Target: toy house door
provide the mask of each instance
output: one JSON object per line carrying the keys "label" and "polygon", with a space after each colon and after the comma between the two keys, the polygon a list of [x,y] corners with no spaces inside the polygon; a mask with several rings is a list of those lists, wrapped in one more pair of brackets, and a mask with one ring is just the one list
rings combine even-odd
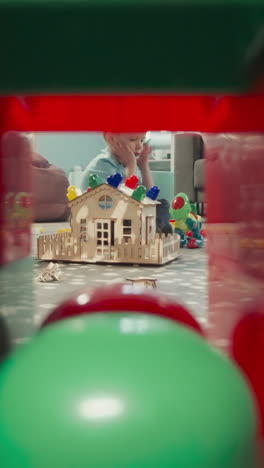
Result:
{"label": "toy house door", "polygon": [[103,259],[111,259],[111,246],[113,250],[114,244],[114,238],[115,240],[114,232],[115,222],[110,219],[97,219],[95,223],[95,236],[97,245],[96,252],[96,257]]}

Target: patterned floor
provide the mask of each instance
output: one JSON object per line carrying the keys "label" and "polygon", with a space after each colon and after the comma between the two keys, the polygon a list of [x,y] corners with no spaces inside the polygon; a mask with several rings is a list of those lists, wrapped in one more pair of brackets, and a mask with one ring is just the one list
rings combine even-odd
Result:
{"label": "patterned floor", "polygon": [[[146,276],[157,280],[157,287],[160,291],[185,304],[202,325],[206,324],[207,306],[207,258],[205,248],[196,250],[182,249],[182,256],[173,262],[161,267],[143,266],[112,265],[92,264],[60,264],[60,268],[64,279],[60,282],[42,283],[36,280],[41,270],[49,263],[34,261],[34,280],[36,300],[36,310],[34,319],[36,326],[46,317],[55,306],[76,290],[82,288],[86,285],[92,287],[124,281],[128,278],[136,278],[140,276]],[[42,225],[45,233],[50,233],[59,228],[69,227],[64,223],[59,225],[49,224]],[[36,254],[36,238],[39,232],[39,226],[33,227],[33,254]]]}
{"label": "patterned floor", "polygon": [[[59,264],[63,277],[61,282],[42,283],[37,280],[38,276],[48,263],[37,261],[36,256],[36,240],[40,232],[40,225],[34,225],[32,232],[32,256],[17,262],[11,263],[4,268],[0,269],[0,311],[7,321],[10,330],[13,343],[18,344],[22,343],[34,334],[39,325],[55,306],[68,297],[73,292],[85,286],[94,287],[119,282],[123,282],[128,278],[149,277],[157,280],[157,289],[163,293],[186,305],[189,310],[202,325],[206,325],[207,309],[207,258],[205,248],[194,250],[182,249],[180,258],[162,267],[123,265],[83,264]],[[58,229],[69,227],[66,223],[54,224],[41,225],[45,233],[53,233]]]}

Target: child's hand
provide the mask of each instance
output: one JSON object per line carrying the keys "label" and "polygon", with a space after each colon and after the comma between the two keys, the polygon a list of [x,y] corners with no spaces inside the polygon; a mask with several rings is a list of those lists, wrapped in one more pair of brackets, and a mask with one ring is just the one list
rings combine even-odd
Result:
{"label": "child's hand", "polygon": [[148,166],[148,163],[149,157],[152,151],[150,147],[145,143],[143,147],[143,149],[140,155],[137,160],[137,163],[139,167],[140,168]]}
{"label": "child's hand", "polygon": [[125,167],[136,169],[136,159],[134,154],[130,149],[126,143],[121,141],[117,141],[119,142],[113,142],[111,145],[111,150],[121,164]]}

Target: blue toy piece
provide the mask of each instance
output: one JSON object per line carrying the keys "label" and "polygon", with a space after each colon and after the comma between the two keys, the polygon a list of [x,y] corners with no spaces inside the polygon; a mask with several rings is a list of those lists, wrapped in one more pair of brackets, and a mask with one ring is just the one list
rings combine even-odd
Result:
{"label": "blue toy piece", "polygon": [[159,186],[153,186],[147,191],[146,195],[147,197],[153,200],[156,200],[159,194],[160,190],[158,187]]}
{"label": "blue toy piece", "polygon": [[111,186],[115,188],[119,188],[118,187],[121,183],[123,179],[122,175],[118,173],[114,173],[116,174],[111,175],[108,177],[107,178],[107,183]]}

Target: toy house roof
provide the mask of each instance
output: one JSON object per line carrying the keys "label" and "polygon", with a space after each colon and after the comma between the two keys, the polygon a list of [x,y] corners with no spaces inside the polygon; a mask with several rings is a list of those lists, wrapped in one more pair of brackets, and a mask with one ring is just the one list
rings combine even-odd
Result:
{"label": "toy house roof", "polygon": [[[67,203],[70,208],[74,206],[87,200],[92,197],[98,192],[105,192],[107,191],[110,195],[111,193],[116,195],[117,193],[121,196],[126,198],[128,202],[131,202],[136,204],[143,208],[144,206],[157,205],[161,203],[156,200],[153,200],[147,197],[146,197],[141,201],[136,200],[133,198],[127,193],[121,189],[118,189],[106,183],[104,183],[87,192],[84,192],[84,193]],[[133,191],[130,192],[133,193]]]}

